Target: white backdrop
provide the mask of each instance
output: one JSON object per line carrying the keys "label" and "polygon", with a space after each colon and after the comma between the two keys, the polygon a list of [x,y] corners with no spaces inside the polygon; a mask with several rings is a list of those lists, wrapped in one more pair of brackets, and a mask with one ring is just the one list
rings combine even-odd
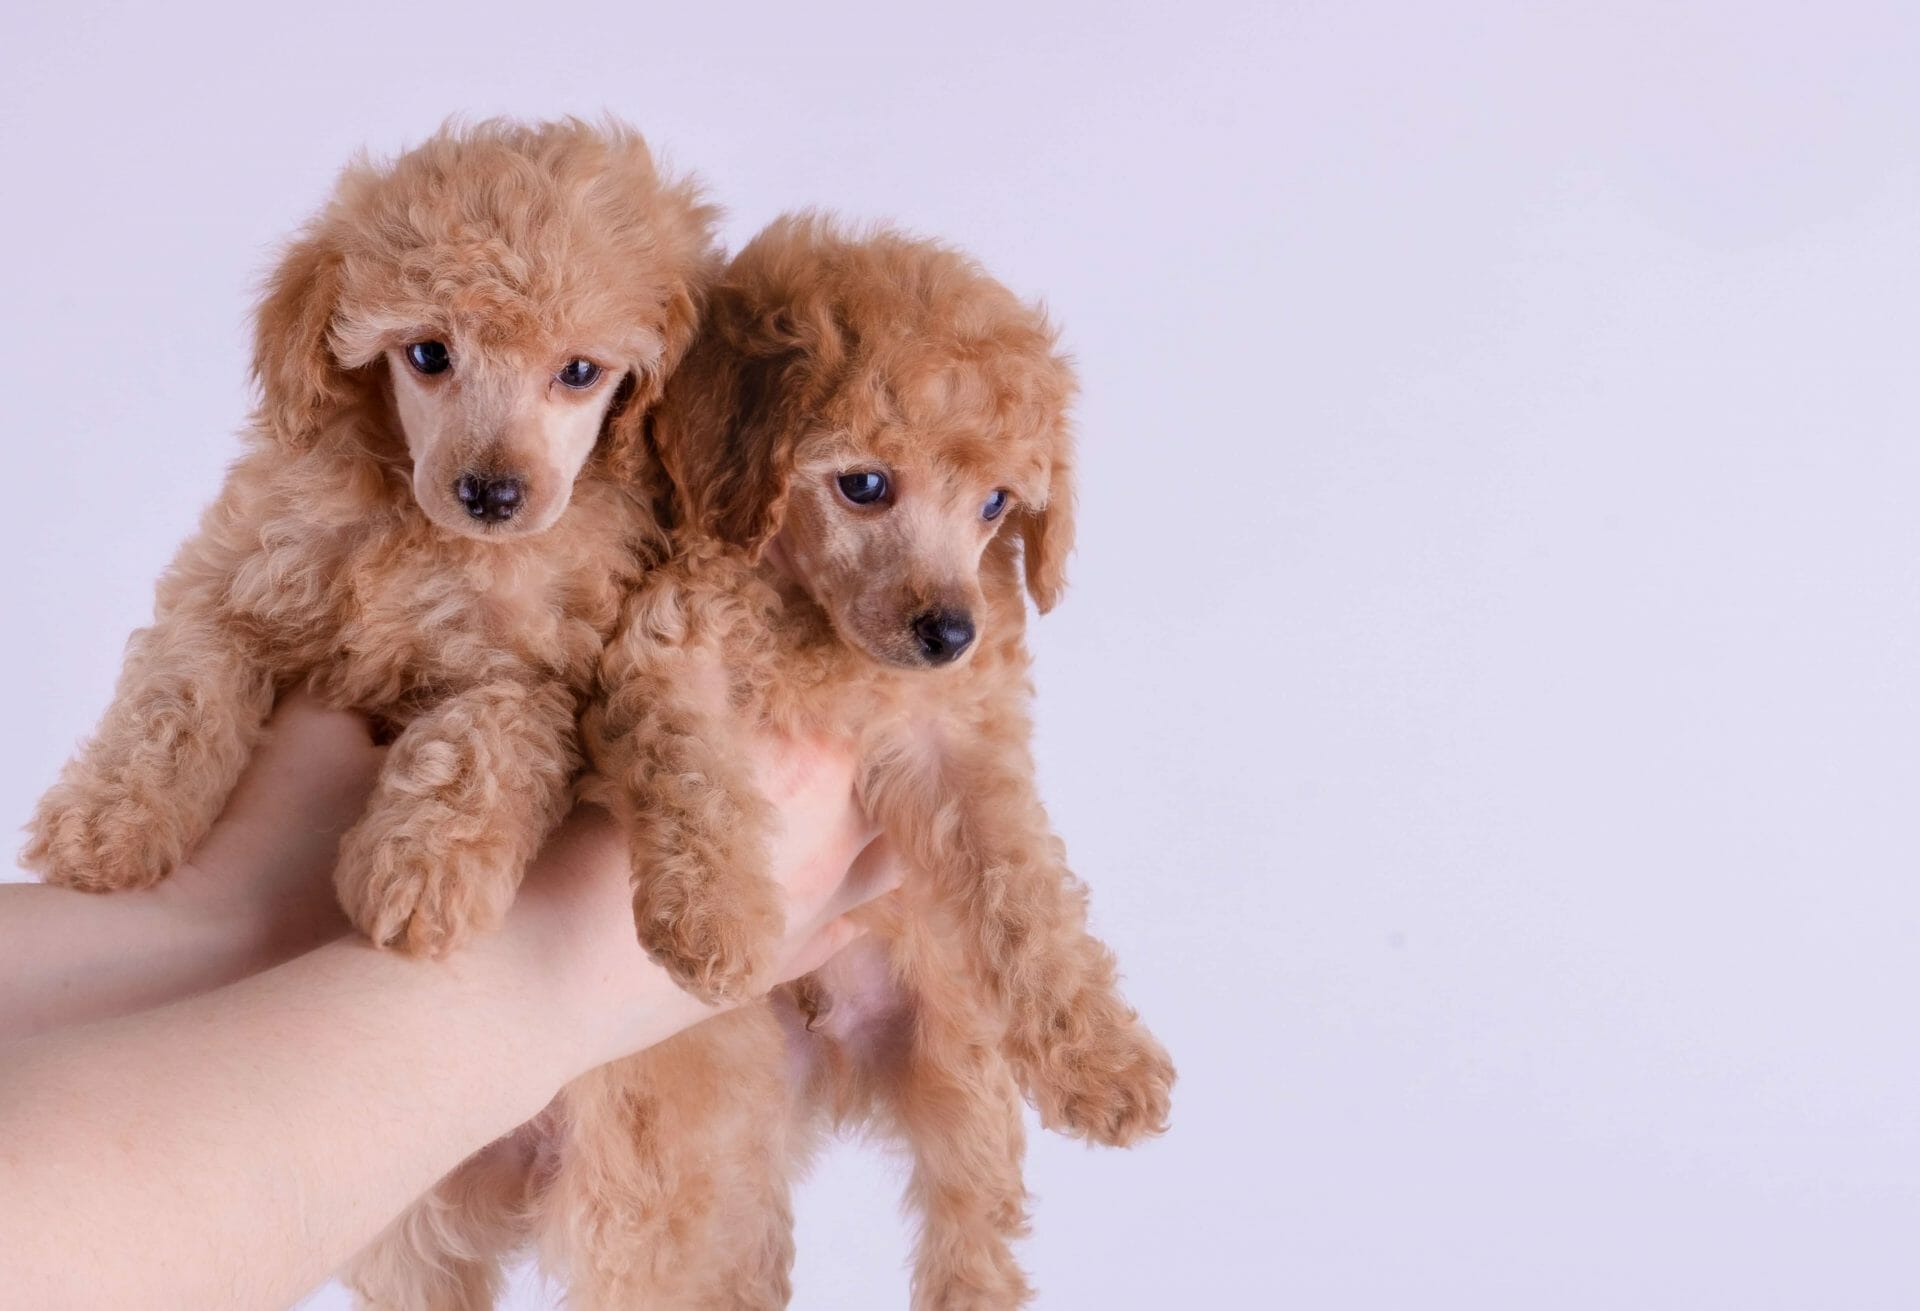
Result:
{"label": "white backdrop", "polygon": [[[1129,1155],[1035,1139],[1030,1264],[1047,1307],[1887,1308],[1920,1302],[1920,906],[1914,800],[1920,796],[1920,30],[1911,5],[1238,4],[1023,6],[332,5],[284,18],[268,6],[8,6],[0,31],[0,408],[6,517],[0,668],[15,690],[0,774],[0,819],[12,828],[106,699],[124,633],[146,616],[152,580],[215,487],[245,409],[243,333],[252,284],[352,150],[415,142],[449,113],[620,112],[712,185],[735,244],[784,207],[815,202],[949,236],[1059,315],[1084,374],[1084,527],[1074,593],[1039,629],[1044,784],[1137,1001],[1182,1064],[1173,1134]],[[803,1192],[798,1307],[904,1305],[898,1163],[843,1147]]]}

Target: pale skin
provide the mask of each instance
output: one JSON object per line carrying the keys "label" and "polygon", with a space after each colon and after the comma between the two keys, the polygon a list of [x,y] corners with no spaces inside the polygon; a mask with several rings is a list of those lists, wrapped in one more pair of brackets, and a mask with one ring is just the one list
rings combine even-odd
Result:
{"label": "pale skin", "polygon": [[[535,1116],[567,1081],[602,1063],[656,1043],[716,1012],[677,989],[634,942],[626,845],[602,812],[576,811],[535,862],[502,929],[437,962],[377,950],[346,933],[326,879],[336,845],[370,788],[381,757],[358,719],[300,701],[284,706],[220,822],[173,877],[149,891],[101,897],[34,885],[0,885],[0,892],[0,1206],[0,1308],[127,1307],[282,1308],[319,1283],[461,1159]],[[778,955],[782,979],[815,969],[856,934],[844,913],[896,883],[897,867],[852,799],[852,755],[827,743],[764,743],[758,776],[781,820],[769,864],[785,892],[788,927]]]}

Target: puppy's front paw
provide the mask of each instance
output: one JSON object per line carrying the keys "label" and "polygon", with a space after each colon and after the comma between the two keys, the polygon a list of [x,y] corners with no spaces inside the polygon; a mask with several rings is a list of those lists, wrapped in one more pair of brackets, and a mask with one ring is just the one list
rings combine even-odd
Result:
{"label": "puppy's front paw", "polygon": [[683,900],[664,897],[658,889],[636,891],[634,904],[636,928],[642,948],[685,990],[709,1003],[720,1004],[742,1000],[771,983],[765,976],[780,934],[782,912],[772,885],[767,883],[759,897],[743,889],[738,897],[723,896],[717,888],[702,889],[702,894]]}
{"label": "puppy's front paw", "polygon": [[1048,1127],[1106,1145],[1123,1147],[1167,1130],[1171,1092],[1177,1074],[1164,1048],[1137,1022],[1106,1040],[1057,1052],[1040,1099],[1042,1116]]}
{"label": "puppy's front paw", "polygon": [[44,795],[27,827],[29,839],[20,856],[22,865],[37,872],[48,883],[94,893],[147,888],[163,879],[182,855],[177,838],[170,838],[168,824],[145,803],[131,796],[103,799],[62,783]]}
{"label": "puppy's front paw", "polygon": [[495,929],[504,916],[513,886],[487,865],[485,854],[468,844],[446,841],[384,821],[377,810],[368,814],[343,840],[334,880],[341,906],[355,926],[378,946],[399,948],[415,955],[443,956],[477,932]]}

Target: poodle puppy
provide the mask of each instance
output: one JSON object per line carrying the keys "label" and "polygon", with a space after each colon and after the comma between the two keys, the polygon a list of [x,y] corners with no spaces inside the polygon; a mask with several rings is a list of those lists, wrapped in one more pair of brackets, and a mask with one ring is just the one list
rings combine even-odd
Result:
{"label": "poodle puppy", "polygon": [[[1086,901],[1036,793],[1030,743],[1026,594],[1045,612],[1060,599],[1073,531],[1073,462],[1066,408],[1076,385],[1046,320],[957,252],[885,232],[858,239],[818,216],[778,220],[740,253],[715,286],[702,332],[656,408],[652,428],[677,555],[641,580],[602,662],[602,692],[582,721],[593,770],[582,787],[621,818],[633,846],[636,920],[643,945],[687,988],[710,999],[738,998],[760,989],[781,907],[764,865],[767,809],[747,773],[743,727],[853,739],[861,752],[860,797],[914,870],[906,886],[869,914],[868,942],[772,1001],[749,1005],[570,1086],[558,1107],[559,1158],[544,1186],[543,1244],[584,1307],[782,1307],[792,1253],[787,1188],[798,1159],[830,1122],[903,1138],[916,1161],[910,1193],[923,1221],[914,1277],[916,1307],[1017,1307],[1029,1293],[1008,1244],[1025,1231],[1020,1090],[1052,1128],[1118,1146],[1164,1129],[1174,1069],[1117,991],[1113,955],[1086,930]],[[808,1061],[793,1093],[781,1013],[803,1018]]]}
{"label": "poodle puppy", "polygon": [[395,739],[365,817],[342,843],[336,882],[346,912],[375,941],[435,954],[500,918],[528,859],[565,804],[578,762],[577,707],[628,587],[660,531],[634,491],[643,417],[694,335],[707,284],[719,268],[710,212],[691,185],[662,177],[632,130],[573,122],[450,127],[390,164],[351,164],[326,208],[285,254],[258,307],[253,366],[262,394],[243,457],[158,586],[154,624],[133,636],[117,692],[98,729],[37,807],[23,859],[51,882],[98,892],[143,887],[164,878],[216,818],[280,690],[305,682],[335,704],[365,711]]}
{"label": "poodle puppy", "polygon": [[[134,636],[117,693],[98,731],[39,805],[24,858],[50,882],[96,891],[143,887],[163,878],[216,818],[280,690],[305,682],[336,704],[365,711],[394,741],[363,819],[343,840],[336,879],[346,912],[376,942],[434,954],[499,920],[530,856],[566,806],[579,759],[577,716],[624,595],[664,537],[639,489],[643,419],[693,337],[709,283],[720,267],[709,210],[692,185],[663,177],[631,129],[571,122],[450,128],[386,166],[360,161],[346,170],[329,205],[287,252],[258,309],[253,367],[263,394],[244,453],[203,523],[160,582],[154,625]],[[505,1145],[470,1160],[357,1259],[347,1277],[374,1306],[487,1305],[498,1276],[489,1252],[524,1235],[523,1172]]]}

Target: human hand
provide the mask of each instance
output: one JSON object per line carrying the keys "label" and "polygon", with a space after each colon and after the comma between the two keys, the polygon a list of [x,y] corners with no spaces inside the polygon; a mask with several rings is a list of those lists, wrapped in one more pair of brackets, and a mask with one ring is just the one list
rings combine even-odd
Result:
{"label": "human hand", "polygon": [[[35,940],[62,943],[26,974],[37,1002],[14,1005],[14,1035],[172,1001],[264,970],[349,931],[334,899],[330,873],[340,837],[357,819],[385,757],[361,716],[331,709],[298,691],[284,698],[222,815],[185,862],[155,888],[104,899],[38,887],[32,908],[15,903],[0,948],[28,958]],[[511,977],[552,985],[569,1032],[561,1037],[596,1064],[662,1038],[713,1012],[677,990],[647,958],[634,935],[626,845],[605,813],[585,808],[569,819],[536,862],[502,933],[472,945],[491,955],[507,953]],[[858,933],[844,913],[897,884],[897,863],[852,799],[852,753],[829,742],[768,742],[758,752],[759,778],[778,818],[768,861],[788,903],[775,978],[786,980],[817,968]]]}
{"label": "human hand", "polygon": [[[633,927],[629,852],[616,824],[603,810],[582,807],[567,820],[535,863],[502,932],[508,943],[535,957],[556,985],[584,1043],[583,1065],[595,1065],[653,1043],[717,1011],[676,988],[640,948]],[[846,913],[898,885],[901,870],[897,858],[853,799],[854,755],[845,746],[821,740],[766,739],[757,751],[756,774],[777,818],[767,865],[785,895],[787,914],[774,977],[781,982],[816,969],[861,932]]]}
{"label": "human hand", "polygon": [[152,894],[180,918],[212,927],[260,965],[271,964],[339,935],[347,927],[334,896],[330,874],[341,835],[357,820],[385,757],[361,715],[331,709],[305,690],[295,690],[281,699],[262,739],[216,823],[188,857]]}
{"label": "human hand", "polygon": [[9,965],[0,994],[0,1042],[157,1006],[216,988],[281,963],[344,932],[329,875],[340,834],[356,819],[383,758],[358,716],[330,711],[309,695],[294,694],[280,706],[224,810],[194,850],[164,880],[149,888],[103,896],[55,886],[27,884],[0,886],[0,958]]}

